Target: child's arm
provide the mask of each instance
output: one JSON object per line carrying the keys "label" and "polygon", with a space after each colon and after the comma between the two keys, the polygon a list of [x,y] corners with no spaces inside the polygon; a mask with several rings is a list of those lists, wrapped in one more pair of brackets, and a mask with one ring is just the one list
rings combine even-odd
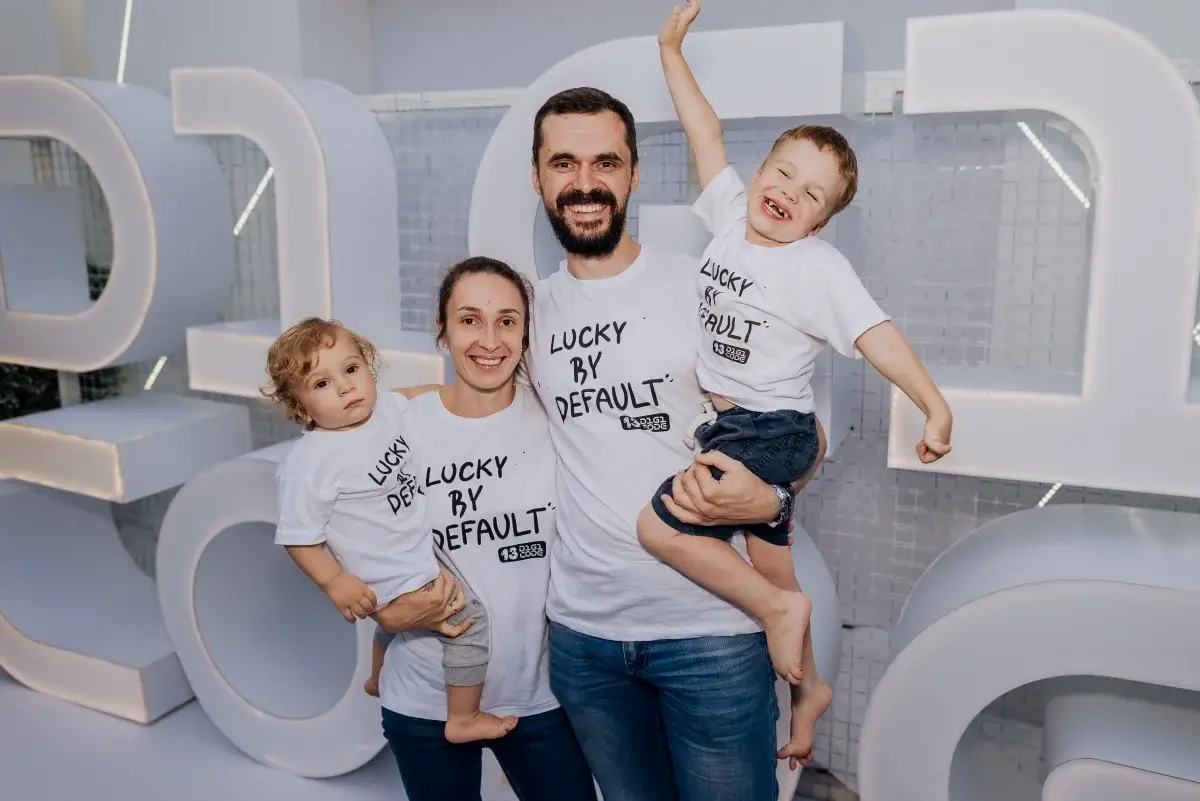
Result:
{"label": "child's arm", "polygon": [[682,54],[682,42],[691,24],[700,11],[700,0],[687,0],[686,5],[674,7],[668,20],[659,34],[660,56],[665,78],[676,110],[695,160],[699,183],[702,190],[729,165],[724,146],[721,122],[698,85]]}
{"label": "child's arm", "polygon": [[890,321],[885,321],[864,332],[856,341],[856,346],[870,364],[892,383],[903,391],[921,410],[927,418],[923,439],[917,446],[917,455],[923,463],[931,463],[950,452],[950,441],[952,425],[952,415],[948,405],[908,341]]}
{"label": "child's arm", "polygon": [[288,553],[299,568],[319,587],[325,592],[331,601],[347,621],[352,622],[357,618],[365,619],[375,611],[377,599],[374,593],[359,577],[344,571],[323,544],[319,545],[293,545],[285,546]]}

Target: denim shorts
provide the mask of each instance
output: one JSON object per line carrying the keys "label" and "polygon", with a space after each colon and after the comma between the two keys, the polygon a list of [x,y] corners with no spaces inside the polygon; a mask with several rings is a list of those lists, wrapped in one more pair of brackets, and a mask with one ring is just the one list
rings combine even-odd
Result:
{"label": "denim shorts", "polygon": [[[816,415],[793,410],[751,411],[736,406],[717,414],[716,420],[697,427],[694,438],[704,451],[719,451],[739,461],[765,483],[778,485],[789,484],[802,477],[810,470],[820,453]],[[771,544],[786,546],[789,533],[784,525],[757,524],[742,526],[699,526],[679,521],[663,504],[660,496],[671,494],[674,475],[663,482],[651,500],[651,506],[662,521],[672,528],[683,533],[706,536],[727,540],[740,531],[754,535]],[[712,477],[719,479],[723,472],[712,466]]]}

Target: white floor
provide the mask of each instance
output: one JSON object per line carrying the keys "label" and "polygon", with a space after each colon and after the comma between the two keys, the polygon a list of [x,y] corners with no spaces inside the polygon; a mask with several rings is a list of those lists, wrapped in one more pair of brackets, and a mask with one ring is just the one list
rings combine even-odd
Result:
{"label": "white floor", "polygon": [[335,780],[305,780],[263,766],[239,753],[212,725],[194,701],[149,727],[94,712],[28,690],[0,671],[0,797],[7,801],[214,801],[218,799],[252,799],[266,801],[402,801],[406,798],[394,763],[386,752],[361,770]]}

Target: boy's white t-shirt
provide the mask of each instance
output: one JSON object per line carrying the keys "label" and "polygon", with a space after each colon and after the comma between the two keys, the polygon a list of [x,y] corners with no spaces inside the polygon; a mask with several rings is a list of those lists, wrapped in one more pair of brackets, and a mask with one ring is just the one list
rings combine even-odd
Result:
{"label": "boy's white t-shirt", "polygon": [[[683,429],[702,411],[701,394],[696,378],[697,304],[695,259],[684,254],[665,253],[643,245],[639,257],[621,274],[607,279],[580,280],[563,268],[536,285],[530,347],[532,380],[550,419],[550,432],[559,460],[558,540],[551,554],[551,577],[547,612],[551,620],[586,635],[618,641],[669,639],[749,633],[761,630],[746,614],[647,553],[636,538],[636,519],[661,483],[692,462],[692,453],[682,441]],[[744,554],[744,538],[738,534],[732,542]]]}
{"label": "boy's white t-shirt", "polygon": [[277,469],[279,520],[274,541],[282,546],[325,544],[344,570],[361,578],[375,593],[379,607],[432,581],[439,573],[425,519],[425,491],[418,481],[411,441],[407,399],[397,393],[381,391],[370,419],[356,428],[337,431],[312,430],[304,433]]}
{"label": "boy's white t-shirt", "polygon": [[715,237],[703,253],[699,274],[701,345],[698,355],[697,373],[701,387],[751,411],[793,410],[812,413],[815,409],[811,380],[816,359],[826,342],[845,357],[856,356],[855,342],[863,332],[889,319],[869,294],[845,257],[832,245],[814,236],[780,247],[765,247],[746,242],[746,187],[730,165],[709,183],[692,208]]}
{"label": "boy's white t-shirt", "polygon": [[[426,497],[426,526],[489,612],[491,649],[481,708],[495,714],[533,715],[559,706],[549,687],[545,607],[550,571],[549,553],[556,539],[555,454],[548,437],[546,414],[530,390],[519,388],[514,402],[501,412],[479,419],[457,417],[445,409],[438,392],[429,392],[412,400],[406,417],[415,449],[425,456],[420,477]],[[380,679],[381,704],[393,712],[423,719],[446,720],[442,642],[432,631],[403,632],[391,642]]]}

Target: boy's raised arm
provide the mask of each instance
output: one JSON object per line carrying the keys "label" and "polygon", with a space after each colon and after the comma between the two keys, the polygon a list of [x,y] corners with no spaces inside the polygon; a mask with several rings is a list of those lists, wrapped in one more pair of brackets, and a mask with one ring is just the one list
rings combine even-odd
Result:
{"label": "boy's raised arm", "polygon": [[721,122],[698,85],[682,54],[682,42],[690,26],[700,11],[700,0],[689,0],[685,5],[674,7],[669,18],[659,34],[660,56],[666,81],[676,110],[694,157],[700,186],[702,190],[729,165],[724,146]]}

